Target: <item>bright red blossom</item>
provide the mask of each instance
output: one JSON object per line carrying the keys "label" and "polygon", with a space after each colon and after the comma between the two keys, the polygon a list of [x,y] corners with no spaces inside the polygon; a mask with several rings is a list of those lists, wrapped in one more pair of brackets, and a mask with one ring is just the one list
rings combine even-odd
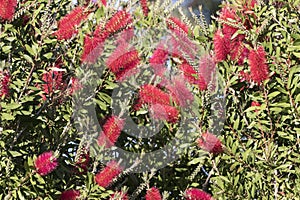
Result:
{"label": "bright red blossom", "polygon": [[35,166],[37,173],[43,176],[48,174],[52,172],[58,165],[57,158],[54,157],[53,152],[49,151],[51,152],[45,152],[38,156],[36,160],[35,161]]}
{"label": "bright red blossom", "polygon": [[142,7],[143,13],[146,17],[147,15],[148,17],[149,9],[147,5],[147,0],[140,0],[141,7]]}
{"label": "bright red blossom", "polygon": [[58,22],[58,30],[53,34],[57,36],[58,40],[69,39],[75,34],[77,34],[76,26],[78,26],[81,22],[87,18],[87,14],[85,11],[85,7],[79,6],[74,9],[68,14],[64,17]]}
{"label": "bright red blossom", "polygon": [[106,187],[110,185],[112,183],[113,179],[117,177],[122,171],[123,170],[116,161],[110,161],[107,165],[103,170],[96,174],[95,179],[96,183],[100,186],[102,187]]}
{"label": "bright red blossom", "polygon": [[131,22],[132,24],[133,19],[132,19],[131,15],[124,10],[119,10],[121,11],[118,11],[113,15],[111,19],[109,19],[105,26],[104,31],[108,33],[110,35],[115,33],[121,30],[122,29],[126,28]]}
{"label": "bright red blossom", "polygon": [[151,187],[153,188],[148,189],[145,197],[146,200],[161,200],[162,198],[160,192],[156,187]]}
{"label": "bright red blossom", "polygon": [[165,120],[170,123],[176,123],[178,120],[179,116],[179,112],[175,107],[167,105],[159,104],[152,104],[154,105],[150,105],[149,109],[151,114],[154,119],[163,120]]}
{"label": "bright red blossom", "polygon": [[5,71],[1,72],[3,71],[0,71],[0,101],[3,96],[6,97],[9,95],[9,91],[10,77],[9,73]]}
{"label": "bright red blossom", "polygon": [[252,80],[257,83],[260,84],[260,83],[268,78],[269,70],[269,68],[266,62],[266,54],[263,47],[261,46],[259,46],[257,50],[250,50],[248,60],[249,58],[250,71],[250,75]]}
{"label": "bright red blossom", "polygon": [[78,190],[67,190],[63,192],[62,193],[60,197],[60,200],[75,200],[80,198],[80,191]]}
{"label": "bright red blossom", "polygon": [[101,146],[105,145],[106,148],[108,148],[114,145],[120,135],[122,130],[124,126],[124,120],[120,118],[117,116],[111,116],[105,123],[103,126],[103,130],[102,131],[99,135],[97,142],[99,143],[97,144]]}
{"label": "bright red blossom", "polygon": [[216,67],[214,59],[209,55],[207,54],[201,57],[199,61],[199,70],[198,74],[199,78],[198,85],[200,90],[205,90],[208,88],[209,84],[212,86],[211,90],[214,90],[216,82]]}
{"label": "bright red blossom", "polygon": [[103,51],[105,39],[109,36],[105,33],[101,33],[96,36],[92,37],[91,37],[88,35],[85,36],[84,41],[84,49],[81,57],[81,61],[84,63],[88,63],[91,64],[95,63]]}
{"label": "bright red blossom", "polygon": [[213,40],[214,46],[215,57],[218,62],[222,61],[226,59],[230,52],[230,37],[226,36],[224,36],[221,30],[217,30],[217,31],[214,36]]}
{"label": "bright red blossom", "polygon": [[216,155],[222,153],[223,151],[223,149],[221,141],[214,135],[208,132],[202,134],[201,138],[199,138],[197,139],[198,147],[203,149],[203,150],[207,151]]}
{"label": "bright red blossom", "polygon": [[188,30],[189,30],[188,26],[179,19],[175,17],[171,17],[167,20],[167,24],[169,29],[174,31],[178,31],[182,33],[188,34]]}
{"label": "bright red blossom", "polygon": [[213,200],[213,199],[210,194],[207,193],[199,189],[195,188],[190,188],[186,190],[185,195],[186,200]]}
{"label": "bright red blossom", "polygon": [[4,20],[11,20],[13,17],[15,12],[15,8],[17,5],[17,0],[0,0],[0,19],[2,18]]}
{"label": "bright red blossom", "polygon": [[[50,95],[56,90],[64,90],[62,89],[66,86],[65,85],[62,79],[64,73],[65,72],[61,71],[60,66],[58,63],[55,68],[51,69],[49,72],[45,72],[42,77],[42,80],[46,83],[42,84],[43,90],[45,94]],[[43,97],[44,99],[47,97]]]}

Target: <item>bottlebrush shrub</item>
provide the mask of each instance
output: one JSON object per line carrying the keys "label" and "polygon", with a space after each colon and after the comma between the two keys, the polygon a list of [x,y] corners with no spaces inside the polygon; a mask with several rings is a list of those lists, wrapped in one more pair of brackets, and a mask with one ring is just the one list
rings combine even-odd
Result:
{"label": "bottlebrush shrub", "polygon": [[[172,16],[172,6],[162,2],[140,1],[134,4],[130,1],[78,1],[76,5],[66,0],[54,1],[49,4],[48,0],[24,1],[0,0],[0,148],[0,199],[64,199],[68,198],[91,199],[147,199],[148,188],[154,186],[160,191],[151,197],[165,199],[211,198],[218,199],[297,199],[300,193],[299,154],[300,93],[299,82],[300,51],[299,0],[279,1],[275,0],[263,1],[229,0],[225,2],[211,25],[204,30],[205,24],[188,23],[189,18]],[[115,149],[140,155],[135,159],[124,156]],[[148,154],[154,153],[166,147],[158,157],[148,158]],[[104,134],[111,143],[106,147],[100,134]],[[141,166],[149,170],[142,173],[132,173]],[[212,137],[201,135],[202,130],[206,130]],[[210,144],[211,138],[216,139],[217,146]],[[152,170],[155,163],[161,167]],[[91,109],[95,111],[94,117],[90,113]],[[226,100],[222,110],[222,99]],[[172,161],[163,165],[168,158]],[[222,84],[214,83],[222,79]],[[114,153],[111,159],[110,152]]]}

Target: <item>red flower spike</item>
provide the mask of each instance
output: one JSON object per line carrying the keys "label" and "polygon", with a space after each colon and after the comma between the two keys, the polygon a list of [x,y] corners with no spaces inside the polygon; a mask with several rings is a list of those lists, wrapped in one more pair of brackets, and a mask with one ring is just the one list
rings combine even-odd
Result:
{"label": "red flower spike", "polygon": [[155,74],[160,75],[158,76],[163,76],[163,75],[166,70],[165,64],[168,58],[168,52],[164,49],[163,44],[160,44],[153,53],[149,61],[150,65],[154,70]]}
{"label": "red flower spike", "polygon": [[132,47],[128,49],[129,44],[128,46],[127,42],[119,45],[106,61],[106,64],[111,71],[115,74],[117,80],[121,80],[126,77],[124,76],[127,74],[133,71],[138,65],[140,61],[139,54],[138,56],[138,51],[134,48]]}
{"label": "red flower spike", "polygon": [[80,191],[78,190],[67,190],[63,192],[62,193],[60,197],[60,200],[75,200],[80,198]]}
{"label": "red flower spike", "polygon": [[103,129],[99,135],[98,139],[97,141],[99,146],[101,146],[105,145],[106,148],[108,148],[114,145],[120,135],[122,130],[124,126],[124,120],[116,116],[111,116],[105,123],[103,126]]}
{"label": "red flower spike", "polygon": [[213,41],[214,43],[214,50],[217,63],[218,62],[226,60],[227,56],[230,52],[230,38],[223,36],[221,30],[219,30],[215,33]]}
{"label": "red flower spike", "polygon": [[58,30],[53,34],[57,36],[58,40],[65,40],[69,39],[75,34],[77,34],[76,26],[78,26],[82,21],[86,19],[88,14],[83,10],[86,8],[79,6],[74,9],[68,14],[64,17],[58,22]]}
{"label": "red flower spike", "polygon": [[38,156],[34,163],[36,170],[36,172],[42,176],[44,176],[50,173],[55,169],[56,169],[58,165],[57,158],[54,157],[53,152],[49,151],[51,152],[45,152]]}
{"label": "red flower spike", "polygon": [[69,84],[68,93],[69,95],[73,95],[75,93],[79,90],[82,89],[82,86],[78,79],[79,78],[73,77],[71,77]]}
{"label": "red flower spike", "polygon": [[153,188],[148,189],[146,194],[145,197],[146,200],[162,200],[162,198],[160,192],[156,187],[151,187]]}
{"label": "red flower spike", "polygon": [[[167,105],[171,105],[171,97],[166,93],[160,89],[152,85],[148,84],[141,87],[139,93],[139,97],[138,104],[136,105],[149,104],[158,104]],[[139,109],[139,107],[136,107],[136,109]]]}
{"label": "red flower spike", "polygon": [[209,88],[213,91],[215,89],[216,75],[216,66],[213,58],[209,55],[205,55],[201,57],[199,63],[199,78],[198,85],[200,90],[206,90],[209,84],[211,84],[212,88]]}
{"label": "red flower spike", "polygon": [[183,73],[185,79],[191,84],[196,84],[198,83],[198,79],[199,79],[198,75],[196,71],[192,66],[187,63],[184,63],[180,65],[179,68]]}
{"label": "red flower spike", "polygon": [[2,18],[4,20],[11,20],[13,17],[15,12],[15,8],[17,5],[17,0],[0,0],[0,19]]}
{"label": "red flower spike", "polygon": [[202,134],[201,138],[199,138],[197,139],[198,147],[203,149],[203,150],[207,151],[216,155],[222,153],[223,151],[223,149],[221,141],[214,135],[210,133],[207,132]]}
{"label": "red flower spike", "polygon": [[263,81],[267,79],[268,79],[269,68],[266,62],[266,54],[263,47],[261,46],[256,50],[250,50],[248,60],[249,58],[250,71],[250,75],[252,80],[257,83],[259,84]]}
{"label": "red flower spike", "polygon": [[199,189],[195,188],[190,188],[185,191],[185,196],[186,200],[213,200],[213,199],[210,194],[207,193]]}
{"label": "red flower spike", "polygon": [[147,0],[140,0],[140,2],[143,12],[144,16],[148,16],[149,10],[148,6],[147,5]]}
{"label": "red flower spike", "polygon": [[[262,105],[258,102],[255,101],[251,102],[251,107],[259,107]],[[260,110],[256,109],[255,108],[255,112],[258,112]]]}
{"label": "red flower spike", "polygon": [[189,27],[179,19],[175,17],[170,17],[167,21],[167,25],[170,30],[174,31],[178,31],[182,33],[188,34]]}
{"label": "red flower spike", "polygon": [[94,37],[86,36],[84,39],[84,48],[83,53],[81,57],[81,61],[84,63],[94,64],[97,60],[103,51],[105,39],[107,38],[107,34],[104,33]]}
{"label": "red flower spike", "polygon": [[51,69],[50,71],[43,74],[42,79],[45,83],[43,85],[43,90],[45,94],[50,95],[56,90],[63,90],[63,89],[65,86],[62,79],[64,72],[62,71],[60,71],[60,64],[56,64],[55,68]]}
{"label": "red flower spike", "polygon": [[189,38],[187,35],[183,34],[176,34],[176,37],[174,34],[170,39],[170,43],[168,47],[171,51],[170,53],[173,57],[177,57],[183,59],[184,61],[191,60],[195,60],[196,58],[197,53],[199,49],[197,47]]}
{"label": "red flower spike", "polygon": [[126,28],[133,20],[130,14],[123,10],[117,11],[112,17],[106,24],[104,30],[106,32],[110,35],[115,33],[121,30],[122,29]]}
{"label": "red flower spike", "polygon": [[154,119],[161,120],[165,120],[170,123],[175,123],[178,121],[179,117],[179,112],[175,107],[167,105],[159,104],[153,104],[152,106],[151,104],[149,108],[150,112],[150,113],[153,118]]}
{"label": "red flower spike", "polygon": [[113,194],[112,194],[109,200],[129,200],[128,195],[125,193],[121,191],[117,191]]}
{"label": "red flower spike", "polygon": [[101,1],[104,6],[107,6],[107,4],[106,0],[101,0]]}
{"label": "red flower spike", "polygon": [[8,72],[6,71],[2,72],[1,70],[0,73],[0,101],[3,96],[5,97],[9,96],[9,90],[10,80],[10,76]]}
{"label": "red flower spike", "polygon": [[113,179],[117,177],[122,171],[123,170],[116,161],[110,161],[107,165],[103,170],[96,174],[95,179],[96,183],[100,186],[105,188],[109,186],[112,183]]}

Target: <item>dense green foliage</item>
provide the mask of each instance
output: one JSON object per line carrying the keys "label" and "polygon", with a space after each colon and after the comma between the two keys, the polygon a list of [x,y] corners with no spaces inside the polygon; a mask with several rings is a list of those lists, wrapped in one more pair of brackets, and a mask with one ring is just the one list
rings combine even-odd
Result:
{"label": "dense green foliage", "polygon": [[[93,118],[88,112],[92,102],[95,102],[96,119],[102,126],[107,117],[113,113],[126,110],[136,124],[150,126],[148,111],[144,107],[138,111],[133,110],[131,106],[122,101],[132,94],[132,88],[137,89],[136,84],[145,84],[153,80],[149,64],[149,59],[160,40],[167,32],[166,18],[172,15],[172,8],[165,3],[151,3],[149,15],[144,17],[140,6],[130,1],[127,6],[125,1],[119,7],[131,8],[135,33],[131,45],[135,47],[141,56],[140,72],[127,81],[120,83],[110,71],[103,65],[115,48],[114,43],[117,37],[111,37],[96,65],[90,67],[82,63],[80,58],[83,52],[85,35],[92,33],[98,25],[104,24],[117,10],[116,6],[105,6],[89,3],[89,13],[87,19],[78,26],[78,33],[69,40],[59,40],[52,34],[57,28],[57,22],[75,7],[69,0],[30,0],[18,3],[14,17],[11,21],[2,20],[0,26],[0,72],[6,70],[10,75],[9,94],[0,98],[0,199],[58,199],[62,191],[70,189],[80,190],[82,199],[106,199],[115,191],[123,189],[130,196],[142,199],[149,187],[156,186],[166,199],[183,199],[183,192],[191,186],[207,191],[216,199],[300,199],[300,16],[300,0],[279,0],[259,1],[254,8],[246,14],[242,12],[244,0],[229,0],[242,22],[226,22],[217,19],[207,26],[201,18],[198,23],[191,23],[190,38],[197,46],[197,59],[203,55],[210,54],[214,55],[214,33],[225,23],[239,28],[238,34],[245,34],[245,40],[251,48],[263,45],[269,68],[269,78],[260,84],[242,80],[240,71],[249,71],[249,64],[247,60],[241,65],[228,59],[217,64],[221,93],[216,95],[209,90],[202,91],[194,87],[188,87],[193,93],[196,102],[186,113],[180,124],[173,124],[164,122],[159,134],[149,138],[138,139],[122,132],[116,145],[124,150],[141,154],[161,148],[175,137],[186,143],[174,144],[188,148],[170,149],[172,156],[176,154],[179,158],[158,169],[141,173],[133,173],[135,168],[127,170],[107,188],[99,187],[94,180],[94,176],[104,165],[105,156],[96,144],[96,139],[99,131],[92,122]],[[214,130],[223,144],[224,152],[216,156],[197,147],[195,140],[206,130]],[[43,89],[43,74],[60,62],[64,74],[62,78],[66,85],[47,95]],[[60,165],[54,171],[46,176],[42,176],[35,172],[34,162],[38,155],[50,150],[54,151]],[[214,105],[210,101],[212,97],[226,101],[219,120],[214,118]],[[91,153],[87,172],[77,173],[79,156]],[[71,95],[72,76],[80,79],[85,87],[75,94]],[[242,28],[246,20],[253,25],[250,29]],[[251,106],[253,102],[258,102],[261,106]],[[172,59],[171,66],[175,66],[177,61]],[[187,140],[182,140],[186,134],[190,134]],[[186,131],[178,132],[183,125]],[[130,165],[135,162],[128,157]],[[115,107],[116,102],[120,104],[120,108]],[[189,19],[182,17],[187,24]],[[88,99],[93,101],[80,102]],[[129,126],[126,131],[132,131]],[[137,83],[138,77],[142,81]],[[159,162],[162,158],[152,162]]]}

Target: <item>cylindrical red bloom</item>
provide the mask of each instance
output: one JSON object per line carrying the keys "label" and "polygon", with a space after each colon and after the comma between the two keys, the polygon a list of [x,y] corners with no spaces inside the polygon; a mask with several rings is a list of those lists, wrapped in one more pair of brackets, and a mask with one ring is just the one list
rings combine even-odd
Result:
{"label": "cylindrical red bloom", "polygon": [[149,9],[147,5],[147,0],[140,0],[141,7],[142,7],[143,13],[146,17],[147,15],[148,17]]}
{"label": "cylindrical red bloom", "polygon": [[55,90],[62,90],[65,86],[65,85],[62,79],[63,75],[63,70],[62,72],[59,65],[56,65],[56,67],[50,70],[50,71],[43,74],[42,79],[45,83],[43,85],[43,89],[44,93],[48,95],[52,94]]}
{"label": "cylindrical red bloom", "polygon": [[213,200],[212,196],[209,194],[199,189],[195,188],[190,188],[185,191],[185,196],[186,200]]}
{"label": "cylindrical red bloom", "polygon": [[4,20],[11,20],[13,17],[15,12],[15,8],[17,5],[17,0],[0,0],[0,18],[2,18]]}
{"label": "cylindrical red bloom", "polygon": [[138,56],[138,51],[133,47],[128,47],[129,45],[125,43],[121,43],[110,56],[107,60],[106,63],[107,67],[115,74],[117,80],[120,80],[127,77],[125,77],[126,74],[130,74],[138,65],[140,61],[139,54]]}
{"label": "cylindrical red bloom", "polygon": [[82,86],[78,79],[79,78],[73,77],[71,77],[68,85],[68,94],[73,95],[74,93],[82,88]]}
{"label": "cylindrical red bloom", "polygon": [[170,123],[175,123],[178,121],[179,117],[179,112],[175,107],[167,105],[159,104],[152,104],[149,109],[151,114],[154,119],[163,120],[165,120]]}
{"label": "cylindrical red bloom", "polygon": [[133,21],[131,15],[124,10],[119,10],[121,11],[116,11],[118,12],[114,14],[111,19],[109,19],[105,26],[104,31],[106,32],[110,35],[111,34],[113,34],[127,27]]}
{"label": "cylindrical red bloom", "polygon": [[153,188],[148,189],[146,194],[145,197],[146,200],[161,200],[162,198],[160,192],[156,187],[151,187]]}
{"label": "cylindrical red bloom", "polygon": [[266,54],[263,47],[261,46],[256,50],[250,50],[249,56],[248,59],[249,59],[250,71],[251,79],[255,82],[259,84],[268,78],[269,68],[267,64],[266,58]]}
{"label": "cylindrical red bloom", "polygon": [[168,52],[163,46],[163,44],[159,44],[155,50],[154,51],[150,59],[149,60],[150,65],[154,70],[155,74],[162,76],[166,70],[166,69],[165,65],[168,58]]}
{"label": "cylindrical red bloom", "polygon": [[78,190],[67,190],[63,192],[62,193],[60,197],[60,200],[75,200],[80,198],[80,191]]}
{"label": "cylindrical red bloom", "polygon": [[129,200],[128,195],[125,193],[121,191],[117,191],[113,194],[112,194],[109,200]]}
{"label": "cylindrical red bloom", "polygon": [[87,13],[84,12],[85,7],[79,6],[74,9],[68,14],[64,17],[58,22],[58,30],[53,34],[57,36],[58,40],[69,39],[75,34],[77,34],[76,26],[78,26],[81,22],[87,18]]}
{"label": "cylindrical red bloom", "polygon": [[58,158],[54,157],[53,152],[49,151],[51,152],[45,152],[38,156],[36,160],[35,159],[35,164],[36,172],[42,176],[46,175],[52,172],[58,165],[57,159]]}
{"label": "cylindrical red bloom", "polygon": [[198,85],[200,90],[206,90],[209,84],[211,85],[211,90],[214,90],[216,82],[216,67],[214,59],[209,55],[207,54],[201,57],[199,63],[199,78]]}
{"label": "cylindrical red bloom", "polygon": [[103,126],[103,129],[99,135],[98,140],[98,145],[103,146],[104,144],[106,148],[108,148],[114,145],[120,135],[122,130],[124,126],[124,120],[120,118],[117,116],[111,116],[105,123]]}
{"label": "cylindrical red bloom", "polygon": [[215,33],[213,41],[214,43],[214,49],[216,60],[216,61],[220,62],[221,61],[226,60],[227,56],[230,52],[230,37],[222,35],[222,31],[220,30],[219,30]]}
{"label": "cylindrical red bloom", "polygon": [[1,72],[3,71],[0,71],[0,101],[3,96],[6,97],[9,95],[9,91],[10,77],[9,73],[5,71]]}
{"label": "cylindrical red bloom", "polygon": [[[138,106],[142,105],[143,104],[158,104],[167,105],[171,105],[171,96],[166,93],[157,87],[149,84],[141,87],[139,93],[139,97]],[[139,109],[139,107],[136,108]]]}
{"label": "cylindrical red bloom", "polygon": [[221,141],[214,135],[208,132],[202,134],[201,138],[199,138],[197,139],[198,147],[203,149],[203,150],[207,151],[216,155],[222,153],[223,151],[223,149]]}
{"label": "cylindrical red bloom", "polygon": [[258,106],[258,107],[262,105],[258,102],[254,101],[252,103],[251,101],[251,106]]}
{"label": "cylindrical red bloom", "polygon": [[194,66],[192,66],[187,63],[184,63],[180,65],[179,68],[182,71],[185,78],[190,84],[197,84],[198,82],[198,78],[199,80],[198,74],[194,68],[192,67]]}
{"label": "cylindrical red bloom", "polygon": [[113,179],[117,177],[122,171],[123,170],[116,161],[110,161],[107,165],[103,170],[96,174],[95,179],[96,183],[100,186],[103,187],[107,187],[112,183]]}
{"label": "cylindrical red bloom", "polygon": [[167,25],[169,29],[174,31],[178,31],[182,33],[188,34],[189,27],[179,19],[175,17],[169,17],[167,21]]}

